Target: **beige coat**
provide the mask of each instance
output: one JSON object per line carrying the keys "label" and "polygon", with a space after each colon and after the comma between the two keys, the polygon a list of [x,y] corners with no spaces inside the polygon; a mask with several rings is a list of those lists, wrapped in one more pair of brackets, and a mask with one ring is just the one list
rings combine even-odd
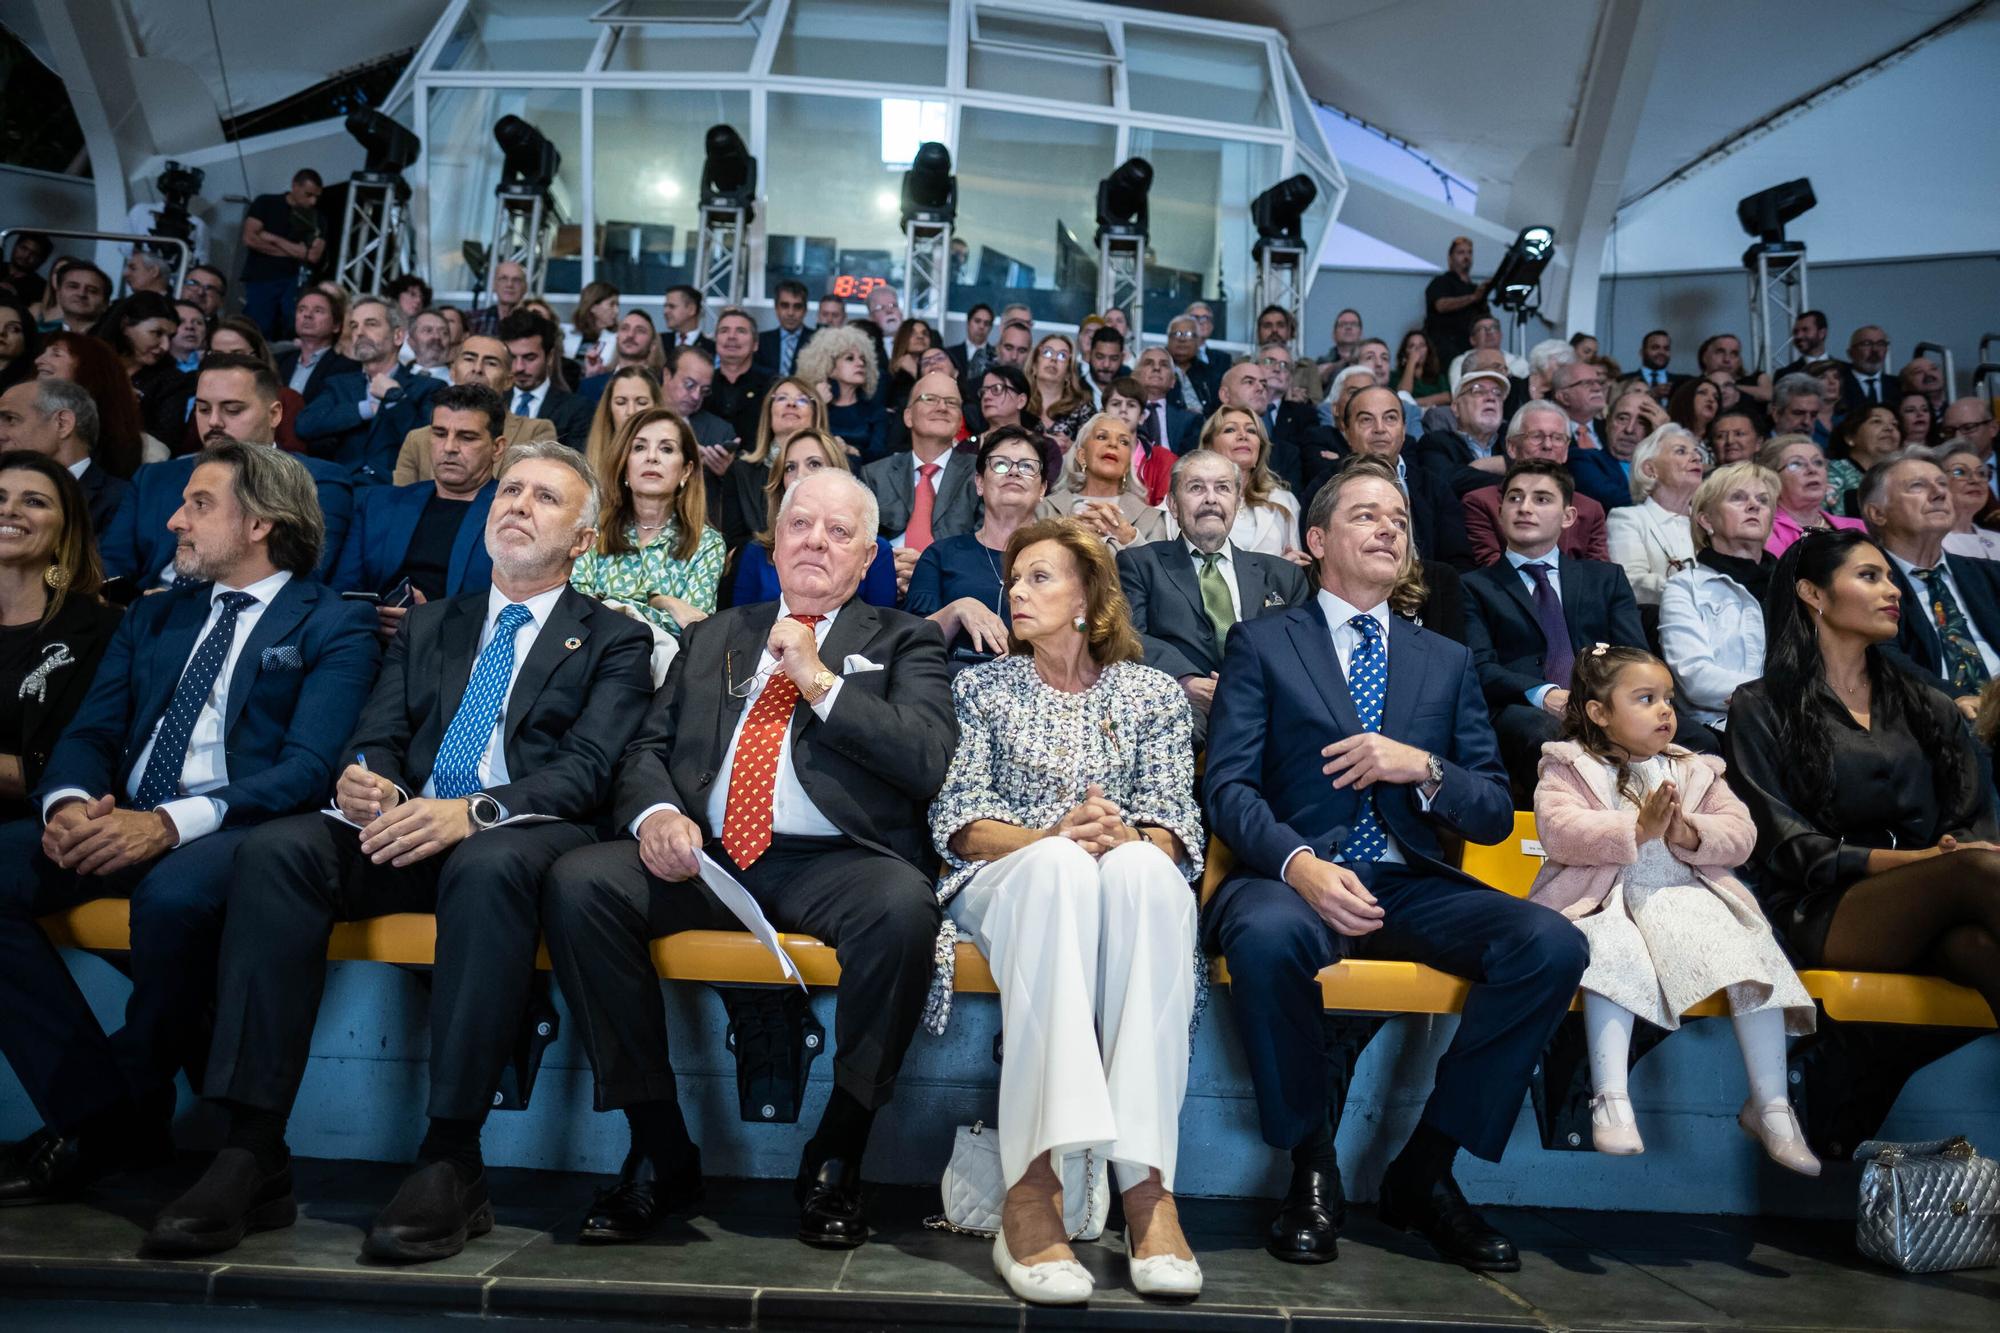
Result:
{"label": "beige coat", "polygon": [[[1144,495],[1129,487],[1117,497],[1117,505],[1124,519],[1137,530],[1137,537],[1130,545],[1135,546],[1167,538],[1169,534],[1169,521],[1165,510],[1147,503]],[[1078,502],[1084,498],[1070,489],[1066,479],[1044,497],[1036,512],[1036,519],[1074,516]],[[1115,541],[1107,540],[1107,544],[1115,551],[1123,548]]]}
{"label": "beige coat", "polygon": [[[394,484],[403,485],[432,478],[429,426],[423,426],[412,430],[406,437],[399,451],[393,477]],[[506,444],[512,445],[557,440],[554,423],[540,418],[522,418],[510,412],[506,416],[504,428]]]}

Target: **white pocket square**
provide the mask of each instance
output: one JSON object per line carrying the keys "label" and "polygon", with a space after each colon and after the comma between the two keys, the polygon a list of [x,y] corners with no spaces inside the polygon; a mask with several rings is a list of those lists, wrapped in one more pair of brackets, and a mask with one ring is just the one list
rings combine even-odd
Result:
{"label": "white pocket square", "polygon": [[879,671],[885,669],[882,665],[871,661],[860,654],[850,654],[845,659],[842,670],[842,675],[853,675],[873,671]]}

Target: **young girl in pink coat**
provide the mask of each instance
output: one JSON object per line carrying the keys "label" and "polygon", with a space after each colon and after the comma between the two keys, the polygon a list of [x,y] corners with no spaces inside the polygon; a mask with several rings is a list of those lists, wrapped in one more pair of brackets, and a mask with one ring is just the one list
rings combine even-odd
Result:
{"label": "young girl in pink coat", "polygon": [[1644,1151],[1627,1091],[1628,1052],[1637,1017],[1672,1031],[1689,1009],[1718,991],[1726,996],[1751,1088],[1737,1122],[1780,1165],[1809,1176],[1820,1173],[1787,1098],[1785,1033],[1811,1032],[1816,1017],[1812,1002],[1776,942],[1754,898],[1731,872],[1751,856],[1756,835],[1748,810],[1724,782],[1722,761],[1673,746],[1672,679],[1666,666],[1643,650],[1598,644],[1578,654],[1560,741],[1545,745],[1534,802],[1538,833],[1547,858],[1529,896],[1571,918],[1590,941],[1590,963],[1580,982],[1591,1065],[1593,1146],[1602,1153],[1635,1154]]}

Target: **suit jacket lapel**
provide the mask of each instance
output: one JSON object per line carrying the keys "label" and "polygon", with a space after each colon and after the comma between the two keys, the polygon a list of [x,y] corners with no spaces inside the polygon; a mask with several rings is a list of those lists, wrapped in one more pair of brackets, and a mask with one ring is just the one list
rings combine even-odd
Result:
{"label": "suit jacket lapel", "polygon": [[2000,608],[1990,595],[1992,585],[1984,579],[1975,559],[1948,554],[1943,562],[1949,570],[1958,592],[1962,610],[1969,623],[1990,646],[2000,648]]}
{"label": "suit jacket lapel", "polygon": [[1582,637],[1578,631],[1577,614],[1594,608],[1602,608],[1604,602],[1597,588],[1586,589],[1583,585],[1587,582],[1594,583],[1593,571],[1573,560],[1566,560],[1559,563],[1557,575],[1560,585],[1558,596],[1570,634],[1572,650],[1577,647]]}
{"label": "suit jacket lapel", "polygon": [[480,644],[488,595],[482,592],[454,599],[446,611],[439,635],[439,733],[441,738],[462,702]]}
{"label": "suit jacket lapel", "polygon": [[[447,594],[454,594],[467,590],[465,584],[469,568],[474,562],[474,556],[485,556],[484,530],[498,482],[489,481],[480,491],[462,516],[449,561],[446,585]],[[490,560],[485,565],[490,581]],[[406,543],[397,549],[407,549]]]}
{"label": "suit jacket lapel", "polygon": [[1926,664],[1932,671],[1941,671],[1943,660],[1942,642],[1936,628],[1932,607],[1927,588],[1918,586],[1917,581],[1906,576],[1899,565],[1892,560],[1890,566],[1893,577],[1904,596],[1904,604],[1914,609],[1915,615],[1906,615],[1903,622],[1910,627],[1910,632],[1922,646]]}
{"label": "suit jacket lapel", "polygon": [[1503,555],[1500,562],[1490,567],[1505,593],[1513,599],[1525,616],[1529,624],[1539,636],[1540,629],[1534,601],[1519,571]]}
{"label": "suit jacket lapel", "polygon": [[746,700],[734,692],[746,686],[769,661],[766,645],[777,616],[777,602],[751,608],[738,621],[730,636],[725,657],[726,688],[717,713],[717,731],[712,768],[719,767],[735,717],[746,708]]}
{"label": "suit jacket lapel", "polygon": [[372,582],[381,583],[378,591],[389,591],[385,581],[400,565],[424,513],[432,488],[427,484],[391,492],[382,508],[387,522],[385,529],[370,545],[373,549],[363,555],[378,554],[386,566],[379,571],[367,570]]}
{"label": "suit jacket lapel", "polygon": [[1385,735],[1405,734],[1403,724],[1407,722],[1416,700],[1422,696],[1423,680],[1429,669],[1423,630],[1398,615],[1391,614],[1389,620],[1388,684],[1384,704],[1381,729]]}
{"label": "suit jacket lapel", "polygon": [[145,657],[155,670],[133,719],[132,753],[136,753],[168,706],[178,682],[194,652],[201,628],[209,613],[212,600],[205,589],[199,594],[186,596],[171,611],[151,651]]}
{"label": "suit jacket lapel", "polygon": [[1177,540],[1153,544],[1161,549],[1159,562],[1163,568],[1167,581],[1185,597],[1197,619],[1197,624],[1208,624],[1206,609],[1201,597],[1198,574],[1184,540]]}
{"label": "suit jacket lapel", "polygon": [[[858,652],[875,636],[880,622],[876,608],[862,601],[858,595],[843,606],[831,625],[820,649],[821,660],[836,674],[844,674],[841,667],[848,655]],[[816,720],[816,714],[808,707],[795,707],[790,726],[790,739],[795,744],[810,720]]]}
{"label": "suit jacket lapel", "polygon": [[225,703],[225,732],[233,729],[247,702],[251,684],[261,667],[262,652],[296,628],[323,593],[321,585],[307,583],[295,578],[286,583],[260,615],[243,645],[227,688]]}
{"label": "suit jacket lapel", "polygon": [[[961,456],[954,459],[945,469],[944,488],[936,500],[935,513],[940,517],[953,513],[967,502],[978,503],[972,489],[972,461]],[[912,499],[915,492],[912,485]]]}
{"label": "suit jacket lapel", "polygon": [[1337,656],[1332,644],[1330,629],[1316,599],[1309,604],[1305,615],[1293,617],[1288,627],[1288,633],[1307,673],[1335,720],[1347,735],[1361,734],[1362,729]]}
{"label": "suit jacket lapel", "polygon": [[510,691],[501,739],[503,746],[510,742],[527,712],[558,666],[587,641],[590,631],[585,616],[594,604],[581,594],[565,588],[553,606],[547,623],[541,628],[527,657],[519,666]]}

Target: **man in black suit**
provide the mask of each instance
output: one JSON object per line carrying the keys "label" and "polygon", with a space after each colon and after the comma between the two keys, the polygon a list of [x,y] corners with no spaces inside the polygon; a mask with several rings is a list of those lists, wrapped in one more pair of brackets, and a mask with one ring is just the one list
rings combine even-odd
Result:
{"label": "man in black suit", "polygon": [[528,995],[537,945],[539,881],[560,855],[592,841],[591,821],[609,793],[613,765],[638,724],[650,687],[651,636],[642,625],[568,588],[573,559],[594,543],[599,491],[586,459],[564,446],[548,443],[515,447],[504,460],[485,531],[493,586],[410,610],[344,751],[354,756],[332,791],[339,817],[314,812],[270,824],[242,847],[222,953],[215,1028],[204,1092],[231,1109],[226,1145],[196,1185],[162,1212],[147,1239],[152,1251],[186,1256],[229,1250],[249,1231],[289,1225],[296,1213],[284,1130],[308,1057],[333,923],[404,911],[436,913],[438,934],[432,987],[429,1131],[418,1150],[419,1165],[369,1231],[363,1249],[373,1259],[409,1262],[447,1257],[493,1225],[478,1140]]}
{"label": "man in black suit", "polygon": [[814,332],[804,326],[809,293],[804,284],[794,279],[783,279],[774,288],[773,307],[778,327],[759,334],[754,361],[757,369],[772,377],[780,377],[792,374],[797,364],[797,358]]}
{"label": "man in black suit", "polygon": [[1180,405],[1174,393],[1177,383],[1176,369],[1166,349],[1157,346],[1144,349],[1135,361],[1133,377],[1144,393],[1140,434],[1153,441],[1164,443],[1177,455],[1184,455],[1198,447],[1204,417]]}
{"label": "man in black suit", "polygon": [[567,854],[547,878],[543,917],[552,961],[594,1072],[597,1107],[625,1111],[633,1139],[618,1185],[598,1198],[582,1231],[587,1240],[637,1240],[701,1190],[699,1156],[677,1103],[663,1004],[648,941],[687,929],[736,929],[738,922],[702,882],[704,856],[746,887],[778,930],[809,932],[835,947],[841,969],[833,1092],[797,1173],[801,1241],[846,1249],[866,1239],[858,1175],[875,1111],[886,1102],[931,990],[941,917],[932,884],[936,857],[925,812],[943,780],[957,736],[942,636],[932,623],[862,602],[855,595],[874,550],[874,497],[847,473],[814,472],[788,493],[775,533],[780,602],[732,608],[688,628],[667,679],[617,772],[613,820],[623,837]]}
{"label": "man in black suit", "polygon": [[[1354,454],[1376,457],[1394,469],[1409,501],[1413,537],[1419,557],[1465,570],[1472,567],[1471,549],[1465,528],[1463,508],[1442,468],[1429,465],[1426,459],[1404,457],[1406,434],[1400,397],[1390,388],[1372,387],[1356,391],[1347,401],[1342,422],[1343,432]],[[1313,497],[1341,466],[1337,462],[1322,469],[1301,496],[1302,509],[1310,509]]]}
{"label": "man in black suit", "polygon": [[334,345],[341,326],[341,313],[330,294],[309,287],[300,293],[294,316],[296,338],[295,345],[277,355],[277,374],[281,384],[296,391],[306,403],[310,403],[321,394],[329,377],[359,371],[360,363],[336,351]]}
{"label": "man in black suit", "polygon": [[669,352],[679,347],[698,347],[712,359],[716,350],[713,341],[701,333],[704,298],[694,287],[683,284],[670,287],[663,297],[663,328],[661,334],[663,345]]}
{"label": "man in black suit", "polygon": [[1634,595],[1622,567],[1612,563],[1566,556],[1557,550],[1561,533],[1576,521],[1574,484],[1563,467],[1540,459],[1513,462],[1501,482],[1500,527],[1506,550],[1501,562],[1465,573],[1463,581],[1468,605],[1467,633],[1475,664],[1520,809],[1531,801],[1543,743],[1557,739],[1576,654],[1596,643],[1645,648],[1646,642]]}
{"label": "man in black suit", "polygon": [[731,306],[720,311],[715,320],[716,356],[706,410],[730,424],[739,441],[754,441],[764,398],[775,376],[756,365],[757,331],[754,318],[742,308]]}
{"label": "man in black suit", "polygon": [[552,374],[560,333],[552,322],[532,311],[520,310],[501,321],[497,335],[506,346],[512,367],[512,394],[508,409],[516,416],[549,420],[554,425],[558,441],[574,449],[582,449],[587,442],[594,406],[583,398],[554,384]]}
{"label": "man in black suit", "polygon": [[1266,458],[1268,468],[1285,486],[1296,494],[1300,489],[1305,465],[1300,450],[1300,441],[1291,435],[1271,436],[1269,430],[1271,399],[1270,387],[1264,370],[1252,361],[1234,363],[1224,371],[1215,392],[1215,402],[1208,415],[1227,407],[1251,413],[1265,428],[1270,445]]}
{"label": "man in black suit", "polygon": [[93,535],[104,531],[131,484],[94,464],[91,457],[99,432],[99,415],[93,396],[75,382],[53,379],[30,379],[15,385],[0,395],[0,450],[26,449],[46,455],[70,470],[77,478],[86,498]]}
{"label": "man in black suit", "polygon": [[1796,359],[1774,371],[1774,380],[1788,374],[1804,372],[1811,363],[1828,358],[1826,348],[1829,326],[1825,313],[1817,310],[1807,310],[1801,312],[1793,321],[1791,332],[1791,345],[1796,353]]}
{"label": "man in black suit", "polygon": [[1672,352],[1671,335],[1665,329],[1656,329],[1646,333],[1642,340],[1638,369],[1633,374],[1645,384],[1651,396],[1658,402],[1664,404],[1678,385],[1691,377],[1669,371]]}
{"label": "man in black suit", "polygon": [[1166,347],[1175,370],[1176,385],[1170,396],[1185,409],[1206,415],[1214,406],[1222,369],[1197,357],[1201,337],[1196,320],[1184,314],[1169,321],[1166,332]]}
{"label": "man in black suit", "polygon": [[1229,628],[1238,622],[1304,603],[1311,589],[1303,569],[1288,560],[1241,549],[1228,539],[1241,502],[1242,480],[1239,467],[1222,453],[1199,449],[1180,458],[1174,465],[1168,503],[1180,531],[1179,539],[1132,546],[1118,553],[1119,578],[1145,651],[1145,663],[1178,679],[1194,710],[1197,746],[1205,740],[1207,720]]}
{"label": "man in black suit", "polygon": [[[1451,425],[1427,429],[1418,441],[1414,456],[1452,481],[1454,491],[1485,485],[1505,471],[1506,456],[1502,429],[1505,419],[1504,405],[1512,386],[1504,370],[1464,370],[1452,396]],[[1457,479],[1462,469],[1473,472],[1461,488]]]}
{"label": "man in black suit", "polygon": [[964,340],[960,343],[946,347],[945,351],[961,378],[974,377],[983,370],[990,353],[986,344],[995,320],[993,308],[983,302],[974,304],[966,315]]}
{"label": "man in black suit", "polygon": [[1886,365],[1891,341],[1883,327],[1870,324],[1859,327],[1852,333],[1848,347],[1848,364],[1843,376],[1839,414],[1844,415],[1859,406],[1882,404],[1894,406],[1897,386]]}
{"label": "man in black suit", "polygon": [[1914,673],[1950,695],[1969,719],[1977,717],[1980,689],[2000,671],[2000,565],[1986,559],[1943,554],[1943,541],[1953,525],[1953,507],[1945,473],[1918,450],[1903,450],[1868,469],[1858,492],[1859,509],[1877,542],[1889,557],[1892,573],[1904,598],[1893,650]]}

